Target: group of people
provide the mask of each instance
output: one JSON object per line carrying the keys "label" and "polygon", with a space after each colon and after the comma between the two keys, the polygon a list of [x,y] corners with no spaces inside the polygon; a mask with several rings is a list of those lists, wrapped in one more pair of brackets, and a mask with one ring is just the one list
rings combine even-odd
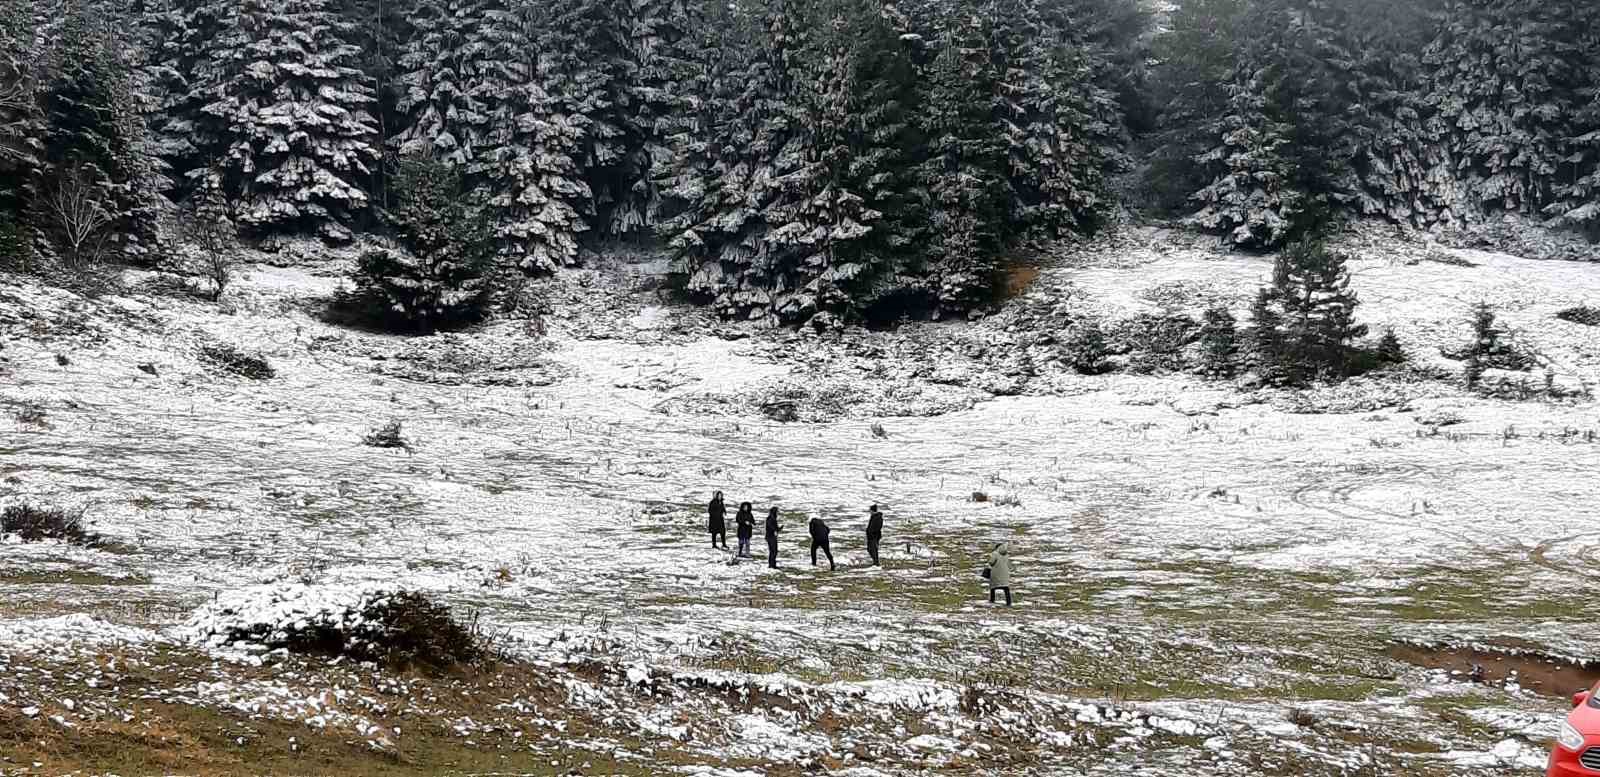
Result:
{"label": "group of people", "polygon": [[[1012,568],[1006,543],[997,543],[982,573],[989,585],[989,601],[994,604],[998,592],[1004,591],[1007,607],[1012,605],[1010,582]],[[752,502],[741,502],[734,517],[737,544],[736,558],[749,558],[756,522]],[[716,491],[708,507],[708,526],[713,547],[728,551],[726,509],[723,491]],[[836,568],[830,541],[831,528],[819,517],[813,517],[808,524],[812,565],[817,566],[819,550],[826,558],[832,571]],[[878,504],[870,506],[865,530],[867,551],[873,566],[880,566],[879,549],[883,533],[884,519]],[[778,536],[784,528],[779,521],[779,508],[774,506],[767,511],[764,528],[768,568],[778,568]]]}
{"label": "group of people", "polygon": [[[742,502],[734,518],[737,543],[736,557],[749,559],[755,524],[752,502]],[[819,550],[828,559],[830,570],[836,568],[831,548],[831,528],[819,517],[813,517],[808,524],[811,547],[812,566],[817,565]],[[727,550],[726,508],[722,491],[716,491],[709,505],[709,528],[713,547]],[[867,548],[873,566],[880,566],[879,549],[883,528],[883,517],[878,505],[874,504],[870,509],[866,530]],[[775,506],[768,510],[764,526],[769,568],[777,568],[778,535],[785,528],[779,521],[779,509]]]}

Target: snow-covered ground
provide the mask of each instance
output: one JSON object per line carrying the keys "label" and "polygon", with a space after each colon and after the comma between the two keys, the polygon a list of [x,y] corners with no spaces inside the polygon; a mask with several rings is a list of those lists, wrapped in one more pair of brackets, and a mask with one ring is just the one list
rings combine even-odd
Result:
{"label": "snow-covered ground", "polygon": [[[0,277],[1,407],[42,406],[45,426],[0,415],[0,496],[85,507],[110,549],[10,542],[0,554],[0,653],[180,639],[191,612],[220,593],[258,585],[407,585],[476,611],[535,659],[593,654],[699,682],[784,684],[885,709],[924,708],[933,728],[870,768],[827,760],[849,736],[799,724],[772,707],[724,721],[727,752],[818,761],[839,774],[896,774],[982,762],[963,689],[987,683],[1028,699],[1016,722],[1039,747],[1041,765],[1070,764],[1090,774],[1530,773],[1563,706],[1528,690],[1469,686],[1386,657],[1392,638],[1518,643],[1580,658],[1600,658],[1586,627],[1599,593],[1600,533],[1592,512],[1600,411],[1591,400],[1513,402],[1478,398],[1416,372],[1300,392],[1250,391],[1179,375],[1082,377],[1036,363],[1003,390],[997,353],[1035,339],[1017,311],[1049,304],[1112,318],[1188,311],[1218,300],[1242,310],[1271,265],[1144,232],[1064,258],[1003,312],[977,324],[917,324],[896,334],[851,332],[843,340],[707,326],[699,314],[615,287],[616,271],[564,276],[543,342],[518,320],[466,333],[411,340],[331,328],[305,312],[338,281],[301,270],[253,266],[222,306],[134,293],[93,299]],[[1374,331],[1391,325],[1421,365],[1460,370],[1438,353],[1466,339],[1469,305],[1484,299],[1570,390],[1600,382],[1600,330],[1554,319],[1561,307],[1600,302],[1600,267],[1448,251],[1471,266],[1427,260],[1425,248],[1355,238],[1354,284]],[[785,512],[779,570],[710,548],[703,505],[713,491]],[[265,353],[278,377],[257,382],[222,374],[198,360],[197,346],[214,340]],[[1016,608],[988,606],[976,570],[997,541],[1010,542],[1016,560]],[[838,572],[808,564],[803,522],[818,514],[832,523]],[[887,505],[883,569],[867,567],[862,530],[870,503]],[[364,433],[400,419],[410,450],[364,447]],[[782,423],[758,411],[762,398],[799,399],[806,422]],[[1048,718],[1105,726],[1092,755]],[[1291,724],[1290,711],[1309,708],[1321,725]],[[97,636],[90,617],[124,626]],[[662,719],[659,736],[682,740],[673,723]]]}

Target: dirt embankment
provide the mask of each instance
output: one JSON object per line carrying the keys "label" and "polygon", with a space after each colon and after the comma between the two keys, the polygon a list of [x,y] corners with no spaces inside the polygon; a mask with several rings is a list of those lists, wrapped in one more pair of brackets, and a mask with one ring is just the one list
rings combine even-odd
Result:
{"label": "dirt embankment", "polygon": [[1391,658],[1429,669],[1443,670],[1464,681],[1498,686],[1513,682],[1528,690],[1547,696],[1567,697],[1578,691],[1591,688],[1600,680],[1600,661],[1585,660],[1559,656],[1519,647],[1481,646],[1457,646],[1402,643],[1391,646],[1387,652]]}

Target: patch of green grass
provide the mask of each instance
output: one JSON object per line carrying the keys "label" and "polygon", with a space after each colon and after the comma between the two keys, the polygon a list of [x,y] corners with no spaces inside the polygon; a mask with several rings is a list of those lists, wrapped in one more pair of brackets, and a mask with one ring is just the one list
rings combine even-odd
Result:
{"label": "patch of green grass", "polygon": [[1549,619],[1570,617],[1573,612],[1585,610],[1590,604],[1579,594],[1568,593],[1562,590],[1528,585],[1529,569],[1526,562],[1507,562],[1493,566],[1477,568],[1430,567],[1408,576],[1416,579],[1410,586],[1387,593],[1410,598],[1409,602],[1376,604],[1400,620],[1422,622],[1454,621],[1473,622],[1509,618]]}
{"label": "patch of green grass", "polygon": [[8,570],[0,572],[0,585],[44,585],[121,586],[148,585],[149,579],[140,576],[114,577],[94,572],[69,570],[53,571],[39,571]]}

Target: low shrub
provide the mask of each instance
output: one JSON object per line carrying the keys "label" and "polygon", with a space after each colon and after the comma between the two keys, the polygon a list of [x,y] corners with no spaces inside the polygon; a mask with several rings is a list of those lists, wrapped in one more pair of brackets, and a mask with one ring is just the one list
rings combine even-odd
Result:
{"label": "low shrub", "polygon": [[1200,344],[1198,369],[1201,374],[1219,378],[1230,378],[1237,372],[1240,358],[1240,338],[1235,317],[1226,306],[1212,306],[1205,311],[1203,323],[1196,334]]}
{"label": "low shrub", "polygon": [[239,643],[256,644],[297,653],[341,657],[380,664],[391,669],[437,673],[485,659],[489,652],[476,630],[455,620],[449,608],[420,592],[372,588],[353,589],[300,585],[288,585],[244,590],[202,608],[191,618],[188,629],[195,640],[215,646]]}
{"label": "low shrub", "polygon": [[1289,722],[1297,726],[1308,729],[1313,729],[1319,726],[1322,721],[1320,717],[1313,712],[1307,709],[1299,707],[1294,707],[1288,713],[1287,718]]}
{"label": "low shrub", "polygon": [[410,446],[408,442],[402,435],[403,422],[399,420],[392,420],[383,426],[372,430],[363,438],[363,443],[368,446],[382,448],[403,448],[409,450]]}
{"label": "low shrub", "polygon": [[387,300],[377,290],[358,285],[354,289],[341,284],[326,301],[320,311],[314,311],[322,322],[330,325],[368,331],[383,332],[403,330],[406,325],[391,308]]}
{"label": "low shrub", "polygon": [[176,274],[160,273],[151,277],[139,285],[139,290],[150,295],[186,299],[211,300],[211,295],[197,286],[188,278]]}
{"label": "low shrub", "polygon": [[201,360],[232,374],[254,380],[266,380],[275,376],[275,371],[263,356],[243,352],[233,346],[224,344],[205,344],[200,349]]}
{"label": "low shrub", "polygon": [[1431,246],[1421,260],[1444,265],[1469,268],[1477,267],[1477,264],[1458,255],[1449,250],[1436,246]]}
{"label": "low shrub", "polygon": [[1558,319],[1574,323],[1590,326],[1600,326],[1600,308],[1592,307],[1585,305],[1563,309],[1555,314]]}
{"label": "low shrub", "polygon": [[1100,325],[1092,319],[1086,319],[1075,323],[1065,332],[1062,338],[1061,348],[1063,361],[1077,373],[1085,375],[1100,375],[1113,371],[1114,365],[1109,361],[1110,349]]}
{"label": "low shrub", "polygon": [[19,423],[28,426],[44,427],[48,425],[46,411],[42,406],[30,403],[24,405],[13,413],[14,416]]}
{"label": "low shrub", "polygon": [[1180,371],[1186,368],[1185,351],[1200,338],[1202,328],[1200,323],[1185,315],[1154,315],[1144,314],[1119,324],[1120,350],[1128,354],[1128,370],[1143,374],[1167,371]]}
{"label": "low shrub", "polygon": [[40,506],[24,503],[6,507],[0,514],[0,535],[15,535],[25,542],[39,542],[47,540],[55,540],[87,547],[95,547],[102,543],[99,536],[87,530],[84,525],[84,512],[80,509],[73,510],[58,507]]}

